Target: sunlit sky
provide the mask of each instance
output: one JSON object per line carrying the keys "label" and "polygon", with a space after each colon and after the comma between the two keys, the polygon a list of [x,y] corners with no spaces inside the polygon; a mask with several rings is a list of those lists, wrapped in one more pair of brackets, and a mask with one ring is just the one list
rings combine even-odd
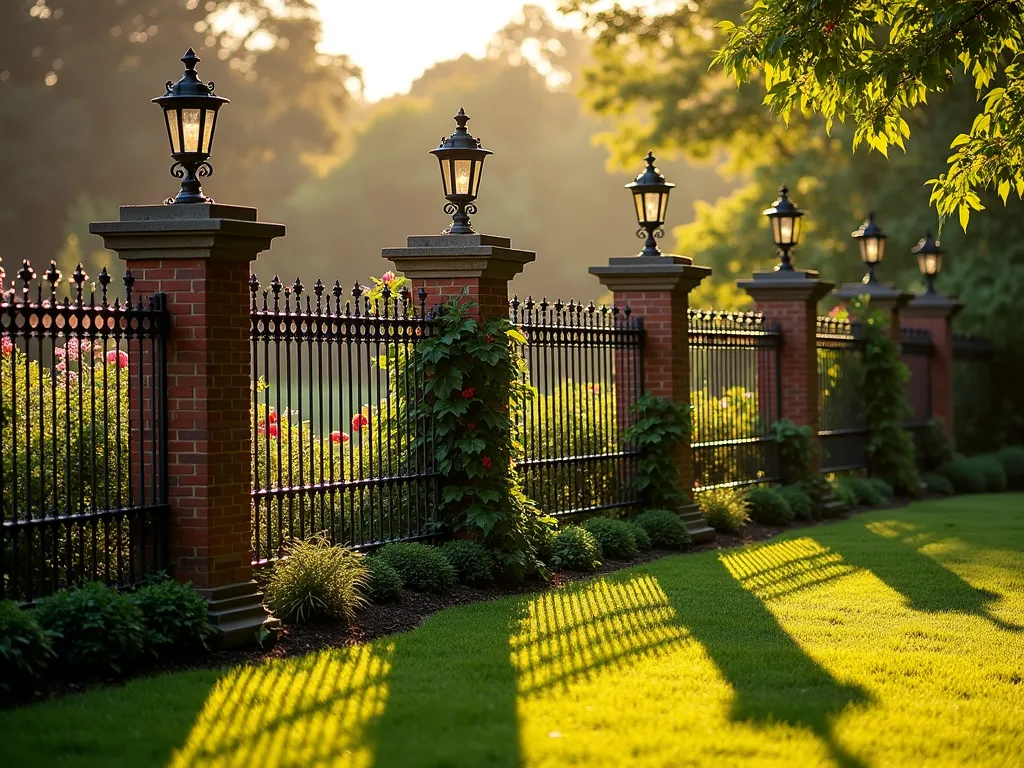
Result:
{"label": "sunlit sky", "polygon": [[492,36],[518,14],[526,2],[543,7],[552,17],[556,17],[558,0],[472,0],[466,3],[448,3],[425,0],[313,0],[321,15],[323,32],[322,53],[346,54],[363,70],[365,97],[371,101],[407,91],[414,80],[436,62],[456,58],[465,53],[481,58]]}

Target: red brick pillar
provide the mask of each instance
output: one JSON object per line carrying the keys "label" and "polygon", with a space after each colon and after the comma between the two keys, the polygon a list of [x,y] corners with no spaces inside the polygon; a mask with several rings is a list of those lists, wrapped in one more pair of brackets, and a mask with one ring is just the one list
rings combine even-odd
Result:
{"label": "red brick pillar", "polygon": [[267,616],[251,573],[251,370],[249,332],[249,266],[258,253],[269,248],[272,239],[285,233],[282,225],[257,222],[255,209],[215,204],[122,206],[120,221],[93,223],[89,231],[103,236],[106,247],[115,250],[135,276],[134,291],[140,295],[164,294],[171,327],[166,348],[167,442],[170,570],[177,579],[192,582],[209,601],[211,618],[225,646],[252,642],[259,628],[276,621]]}
{"label": "red brick pillar", "polygon": [[428,309],[457,297],[464,297],[478,306],[474,312],[485,318],[509,318],[508,283],[537,257],[533,252],[513,249],[509,238],[480,234],[450,235],[408,236],[406,247],[386,248],[382,250],[383,257],[390,260],[410,280],[413,296],[417,296],[421,287],[426,291]]}
{"label": "red brick pillar", "polygon": [[914,298],[903,310],[903,327],[930,331],[932,341],[932,353],[929,376],[930,381],[929,394],[931,415],[942,420],[950,445],[954,444],[955,435],[954,412],[954,383],[953,318],[964,306],[960,301],[937,293],[924,293]]}
{"label": "red brick pillar", "polygon": [[877,282],[863,283],[844,283],[834,294],[848,305],[854,300],[860,297],[866,298],[868,311],[878,310],[884,312],[887,316],[887,324],[891,336],[897,343],[901,343],[901,321],[900,316],[903,308],[911,298],[912,294],[901,290],[888,283]]}
{"label": "red brick pillar", "polygon": [[[668,255],[655,258],[631,257],[610,259],[608,265],[592,267],[588,270],[613,292],[615,304],[621,307],[630,306],[633,315],[642,319],[645,336],[642,391],[683,404],[690,404],[690,360],[688,338],[688,294],[712,272],[708,267],[693,265],[692,260],[686,257]],[[681,512],[695,541],[712,540],[715,534],[692,505]],[[689,491],[694,486],[693,451],[688,444],[679,447],[676,459],[682,486]],[[628,408],[630,401],[619,392],[620,405]]]}
{"label": "red brick pillar", "polygon": [[782,344],[779,355],[781,390],[781,417],[789,419],[798,425],[810,427],[815,448],[815,465],[820,461],[818,446],[819,414],[819,391],[816,334],[817,302],[834,287],[832,283],[819,279],[817,272],[806,270],[756,272],[751,280],[742,281],[738,284],[754,299],[757,311],[763,313],[767,321],[777,324],[782,334]]}

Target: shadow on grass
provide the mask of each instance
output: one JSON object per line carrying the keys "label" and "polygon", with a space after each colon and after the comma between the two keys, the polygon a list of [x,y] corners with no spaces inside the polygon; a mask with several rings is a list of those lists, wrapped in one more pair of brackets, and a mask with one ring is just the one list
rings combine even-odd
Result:
{"label": "shadow on grass", "polygon": [[857,768],[864,763],[839,744],[834,735],[833,722],[849,707],[869,703],[869,695],[862,688],[839,681],[812,659],[783,628],[758,597],[741,584],[721,558],[695,558],[687,572],[693,583],[664,579],[659,582],[676,614],[677,619],[705,649],[734,691],[731,720],[759,725],[782,723],[807,730],[820,740],[836,763],[846,768]]}

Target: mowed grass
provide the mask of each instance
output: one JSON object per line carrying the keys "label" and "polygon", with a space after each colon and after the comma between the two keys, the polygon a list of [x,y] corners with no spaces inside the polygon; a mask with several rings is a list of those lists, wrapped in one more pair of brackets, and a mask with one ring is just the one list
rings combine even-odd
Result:
{"label": "mowed grass", "polygon": [[9,766],[444,766],[716,766],[737,764],[795,766],[1021,765],[1024,744],[1024,495],[996,495],[923,502],[902,510],[873,512],[835,525],[799,530],[760,546],[666,559],[562,590],[444,611],[412,632],[363,646],[253,667],[166,675],[0,714],[0,753]]}

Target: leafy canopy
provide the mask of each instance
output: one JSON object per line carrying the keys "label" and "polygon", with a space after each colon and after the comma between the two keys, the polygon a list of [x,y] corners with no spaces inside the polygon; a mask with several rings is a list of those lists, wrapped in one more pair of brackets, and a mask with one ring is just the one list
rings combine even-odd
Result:
{"label": "leafy canopy", "polygon": [[718,26],[726,32],[726,43],[713,60],[742,84],[756,71],[763,71],[766,105],[787,121],[795,111],[822,115],[829,130],[835,120],[853,124],[853,148],[863,144],[887,156],[891,145],[904,149],[911,132],[907,117],[912,110],[927,103],[930,94],[947,92],[957,79],[971,79],[979,101],[972,125],[953,140],[947,170],[927,182],[932,188],[931,200],[943,220],[956,213],[965,231],[972,211],[984,209],[979,191],[993,188],[1005,202],[1011,191],[1024,199],[1024,130],[1021,119],[1024,108],[1024,77],[1016,62],[1024,34],[1021,5],[1011,0],[990,0],[968,3],[957,0],[757,0],[740,25],[724,19]]}

